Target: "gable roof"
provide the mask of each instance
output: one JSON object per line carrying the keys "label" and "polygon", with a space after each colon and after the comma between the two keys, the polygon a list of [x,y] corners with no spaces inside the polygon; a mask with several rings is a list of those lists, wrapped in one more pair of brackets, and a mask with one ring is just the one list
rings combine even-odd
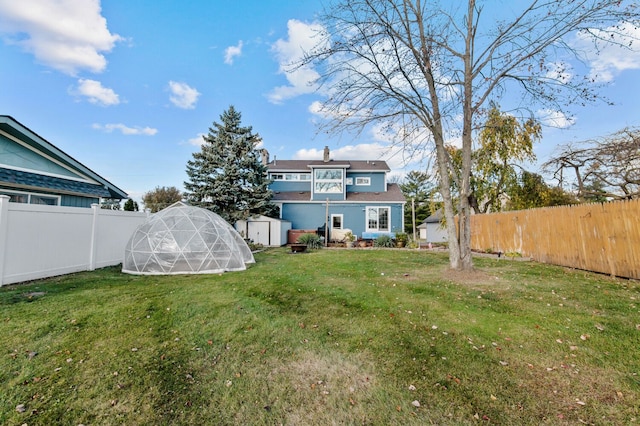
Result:
{"label": "gable roof", "polygon": [[444,217],[444,213],[443,209],[438,209],[437,211],[425,219],[424,219],[423,223],[425,224],[430,223],[440,223]]}
{"label": "gable roof", "polygon": [[89,182],[84,182],[20,170],[8,168],[0,168],[0,183],[12,186],[33,189],[40,189],[65,193],[97,197],[124,199],[128,197],[127,193],[99,175],[28,128],[10,116],[0,114],[0,131],[13,139],[21,142],[34,151],[48,157],[73,170],[80,175],[86,177]]}
{"label": "gable roof", "polygon": [[[387,185],[387,191],[381,192],[346,192],[346,201],[338,201],[332,200],[331,203],[342,202],[386,202],[405,203],[406,200],[398,184],[391,183]],[[311,195],[310,191],[274,191],[272,202],[311,202]],[[326,200],[316,200],[312,202],[324,203]]]}
{"label": "gable roof", "polygon": [[310,172],[311,169],[320,167],[339,168],[345,168],[352,172],[390,172],[391,170],[385,161],[357,160],[331,160],[327,162],[320,160],[273,160],[267,164],[268,172]]}

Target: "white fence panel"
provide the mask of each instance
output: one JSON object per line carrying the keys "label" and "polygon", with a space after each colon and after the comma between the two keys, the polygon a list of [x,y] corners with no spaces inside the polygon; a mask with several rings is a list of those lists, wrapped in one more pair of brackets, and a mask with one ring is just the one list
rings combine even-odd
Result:
{"label": "white fence panel", "polygon": [[90,269],[95,269],[118,264],[123,262],[125,246],[137,226],[143,223],[147,217],[146,213],[105,210],[96,207],[99,212],[95,230],[94,248],[95,254],[93,258],[95,262]]}
{"label": "white fence panel", "polygon": [[0,285],[19,282],[114,265],[122,261],[126,244],[134,229],[146,219],[147,215],[143,213],[102,210],[97,205],[90,209],[81,208],[10,203],[7,196],[0,196]]}

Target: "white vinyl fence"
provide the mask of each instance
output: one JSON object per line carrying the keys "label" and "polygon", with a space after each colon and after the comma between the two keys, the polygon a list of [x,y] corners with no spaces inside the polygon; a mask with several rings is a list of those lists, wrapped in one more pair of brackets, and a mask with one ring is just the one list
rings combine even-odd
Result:
{"label": "white vinyl fence", "polygon": [[119,264],[123,261],[125,245],[136,227],[146,220],[147,214],[143,212],[129,212],[100,209],[99,205],[93,205],[91,209],[85,208],[52,206],[10,203],[8,196],[0,195],[0,286],[13,283],[99,268]]}

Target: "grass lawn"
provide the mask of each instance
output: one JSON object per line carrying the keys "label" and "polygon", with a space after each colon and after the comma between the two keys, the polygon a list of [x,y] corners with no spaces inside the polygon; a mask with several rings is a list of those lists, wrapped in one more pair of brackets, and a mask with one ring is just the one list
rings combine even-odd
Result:
{"label": "grass lawn", "polygon": [[271,249],[256,255],[257,263],[244,272],[195,276],[130,276],[113,267],[0,289],[0,424],[14,425],[183,424],[204,425],[451,424],[627,424],[640,421],[640,283],[535,263],[477,258],[475,274],[450,273],[446,255],[417,250],[323,250],[293,255],[285,249]]}

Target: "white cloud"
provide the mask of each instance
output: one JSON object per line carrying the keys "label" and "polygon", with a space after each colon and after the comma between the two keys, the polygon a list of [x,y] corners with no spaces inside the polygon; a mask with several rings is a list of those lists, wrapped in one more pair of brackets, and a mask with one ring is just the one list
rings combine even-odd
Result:
{"label": "white cloud", "polygon": [[599,48],[595,49],[588,35],[584,34],[579,34],[574,42],[574,46],[584,52],[590,67],[590,78],[598,82],[609,82],[613,80],[617,74],[625,70],[640,69],[640,27],[635,27],[629,23],[622,23],[616,27],[611,27],[604,30],[593,30],[593,33],[603,38],[619,43],[620,45],[609,43],[599,42],[595,45]]}
{"label": "white cloud", "polygon": [[79,70],[86,70],[96,73],[104,71],[107,63],[103,53],[111,51],[116,43],[122,39],[119,35],[111,33],[107,27],[107,21],[101,14],[100,0],[32,0],[26,1],[0,0],[0,33],[4,34],[5,43],[18,45],[26,51],[34,55],[37,60],[45,65],[70,75],[76,75]]}
{"label": "white cloud", "polygon": [[225,61],[224,59],[225,64],[232,65],[235,57],[239,57],[242,54],[243,42],[241,41],[240,40],[237,46],[230,46],[225,49]]}
{"label": "white cloud", "polygon": [[86,97],[90,103],[106,106],[116,105],[120,103],[119,96],[111,89],[102,86],[101,82],[88,79],[80,79],[76,89],[72,92],[75,94]]}
{"label": "white cloud", "polygon": [[179,82],[169,81],[169,89],[171,93],[170,100],[173,104],[179,108],[186,109],[194,109],[200,94],[196,89],[191,87],[185,83]]}
{"label": "white cloud", "polygon": [[568,116],[560,111],[546,109],[544,110],[539,110],[537,113],[538,116],[543,125],[556,128],[564,129],[572,126],[577,120],[573,117]]}
{"label": "white cloud", "polygon": [[548,70],[546,76],[548,79],[555,80],[562,84],[570,82],[573,77],[572,67],[568,64],[560,61],[548,65]]}
{"label": "white cloud", "polygon": [[314,82],[318,79],[319,75],[313,68],[306,66],[293,69],[292,65],[301,60],[306,52],[310,51],[315,48],[318,41],[316,36],[323,31],[323,27],[318,24],[309,24],[296,20],[288,20],[288,40],[279,39],[273,44],[271,49],[274,53],[279,64],[279,73],[285,75],[289,84],[274,88],[267,96],[269,101],[275,104],[279,104],[286,100],[297,96],[314,92],[318,88]]}
{"label": "white cloud", "polygon": [[198,135],[193,138],[187,140],[187,142],[188,144],[200,147],[204,142],[203,136],[207,136],[203,133],[199,133]]}
{"label": "white cloud", "polygon": [[124,135],[140,135],[151,136],[155,135],[158,131],[157,129],[148,127],[130,127],[123,124],[117,123],[119,124],[107,124],[103,125],[99,124],[93,124],[93,128],[97,130],[101,130],[105,132],[110,133],[114,131],[120,131]]}

